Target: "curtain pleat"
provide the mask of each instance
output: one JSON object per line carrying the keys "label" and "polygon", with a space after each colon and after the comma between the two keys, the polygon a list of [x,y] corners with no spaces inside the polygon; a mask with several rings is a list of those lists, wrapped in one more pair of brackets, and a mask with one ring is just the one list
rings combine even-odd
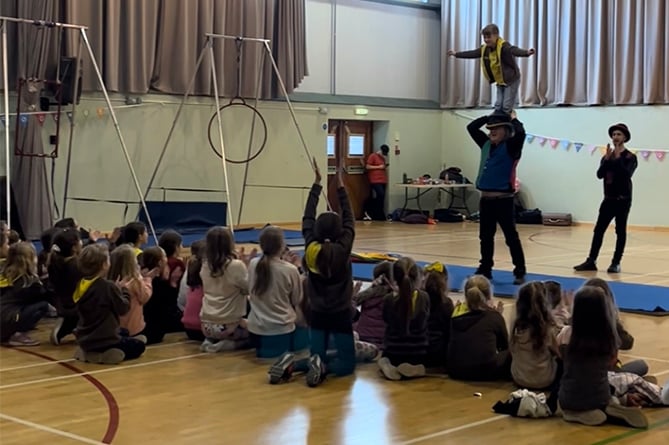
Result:
{"label": "curtain pleat", "polygon": [[446,53],[449,48],[457,51],[478,48],[481,44],[480,30],[488,23],[497,23],[501,36],[512,44],[524,48],[535,48],[537,53],[533,57],[517,59],[522,75],[519,96],[521,105],[554,105],[661,104],[669,103],[669,66],[667,52],[669,48],[669,7],[665,0],[482,0],[465,2],[458,0],[442,0],[441,106],[446,108],[490,106],[494,99],[491,86],[481,78],[479,60],[449,58]]}

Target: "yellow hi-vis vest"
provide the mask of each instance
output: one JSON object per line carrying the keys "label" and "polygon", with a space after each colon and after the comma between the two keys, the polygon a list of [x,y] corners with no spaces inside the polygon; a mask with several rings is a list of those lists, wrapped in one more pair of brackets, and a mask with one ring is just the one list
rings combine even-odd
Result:
{"label": "yellow hi-vis vest", "polygon": [[498,37],[495,50],[488,53],[488,64],[485,59],[487,46],[482,44],[481,49],[481,68],[486,79],[491,83],[495,83],[499,85],[506,85],[503,76],[502,63],[501,58],[502,46],[505,41],[500,37]]}

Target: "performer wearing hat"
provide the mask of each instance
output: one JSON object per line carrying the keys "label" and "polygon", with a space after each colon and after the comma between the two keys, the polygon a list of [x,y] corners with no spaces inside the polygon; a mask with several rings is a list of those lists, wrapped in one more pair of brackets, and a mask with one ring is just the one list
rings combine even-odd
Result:
{"label": "performer wearing hat", "polygon": [[588,258],[582,263],[573,268],[577,271],[597,271],[596,261],[603,241],[605,232],[611,222],[615,217],[616,245],[611,264],[607,270],[608,273],[620,273],[621,269],[620,264],[626,242],[626,236],[627,222],[632,200],[632,177],[638,165],[636,155],[629,151],[624,144],[630,140],[631,136],[629,129],[624,123],[618,123],[610,127],[608,132],[613,144],[613,149],[608,143],[606,153],[602,158],[596,174],[598,179],[603,179],[604,198],[601,203]]}
{"label": "performer wearing hat", "polygon": [[[514,200],[516,177],[516,168],[520,158],[526,135],[523,125],[516,117],[515,110],[510,115],[500,110],[488,116],[481,117],[471,122],[467,127],[471,137],[481,149],[481,155],[476,185],[481,194],[479,210],[480,216],[479,232],[481,259],[476,273],[492,279],[495,234],[498,223],[503,232],[514,264],[513,273],[515,277],[514,284],[523,284],[526,273],[526,268],[524,254],[515,223]],[[486,135],[480,128],[484,123],[490,132]]]}

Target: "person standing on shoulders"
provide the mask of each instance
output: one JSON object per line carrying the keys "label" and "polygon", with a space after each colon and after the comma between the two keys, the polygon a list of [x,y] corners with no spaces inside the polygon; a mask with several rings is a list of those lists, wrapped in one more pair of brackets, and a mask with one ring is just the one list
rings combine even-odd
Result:
{"label": "person standing on shoulders", "polygon": [[574,267],[574,271],[597,271],[596,261],[602,245],[604,234],[612,220],[615,218],[616,243],[613,257],[607,273],[621,273],[620,264],[626,242],[627,223],[632,201],[632,177],[638,165],[636,156],[623,145],[631,140],[631,134],[627,126],[621,122],[609,128],[608,133],[613,143],[613,149],[608,143],[606,153],[602,158],[596,174],[598,179],[603,179],[604,198],[600,205],[598,218],[594,228],[594,232],[589,255],[584,262]]}

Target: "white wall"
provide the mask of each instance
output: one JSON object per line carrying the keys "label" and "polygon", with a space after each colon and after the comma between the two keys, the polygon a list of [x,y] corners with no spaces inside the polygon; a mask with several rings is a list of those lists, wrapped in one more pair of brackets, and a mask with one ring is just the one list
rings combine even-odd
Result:
{"label": "white wall", "polygon": [[[266,101],[259,108],[267,123],[268,141],[264,153],[250,163],[241,224],[256,224],[300,221],[313,173],[286,104]],[[106,110],[103,118],[98,118],[97,109],[106,105],[98,96],[84,96],[78,109],[68,196],[75,197],[138,202],[138,195],[112,122]],[[191,98],[183,112],[158,173],[154,187],[215,189],[224,190],[222,161],[211,151],[207,137],[207,125],[215,108],[211,98]],[[438,110],[409,110],[369,107],[368,120],[383,121],[389,138],[400,137],[401,155],[392,155],[390,173],[392,182],[400,182],[403,172],[425,172],[440,161],[442,111]],[[116,107],[119,124],[142,189],[146,187],[164,144],[180,98],[172,96],[151,95],[143,98],[145,103],[139,107]],[[323,169],[326,164],[326,134],[323,125],[329,119],[355,119],[352,106],[328,105],[328,115],[319,114],[317,105],[294,104],[297,118],[310,155],[316,156]],[[137,204],[130,205],[124,221],[124,205],[102,202],[88,202],[68,200],[67,215],[77,218],[83,226],[110,229],[134,218],[138,208]],[[228,158],[241,159],[246,157],[252,119],[250,115],[235,111],[225,111],[223,115],[225,148]],[[228,165],[231,206],[235,224],[239,211],[245,165]],[[167,191],[167,200],[202,201],[223,201],[225,193],[179,192]],[[66,164],[66,149],[64,144],[56,163],[55,187],[58,206],[62,204]],[[401,190],[390,189],[390,205],[394,208],[402,204]],[[54,129],[54,121],[46,120],[42,137],[47,139]],[[63,125],[60,130],[63,144],[68,140],[68,125]],[[162,192],[153,190],[148,199],[162,200]],[[256,125],[255,138],[262,134]],[[395,141],[375,141],[376,145]],[[211,136],[218,136],[215,126]]]}
{"label": "white wall", "polygon": [[309,66],[309,74],[296,91],[301,92],[433,100],[438,101],[439,91],[440,16],[434,11],[398,6],[387,5],[361,0],[306,0],[307,58]]}
{"label": "white wall", "polygon": [[[522,194],[529,208],[537,207],[546,212],[570,212],[577,221],[592,222],[596,219],[598,207],[602,197],[602,182],[596,178],[595,173],[599,165],[601,155],[598,150],[592,154],[584,147],[578,154],[572,145],[567,152],[559,146],[554,150],[547,142],[543,147],[536,140],[531,143],[526,142],[521,161],[518,168],[518,175],[522,182]],[[629,107],[531,108],[518,110],[519,119],[524,122],[527,133],[603,146],[610,142],[607,132],[609,125],[618,122],[625,122],[633,135],[627,146],[632,149],[669,149],[662,130],[669,121],[669,106],[637,106]],[[669,226],[669,199],[664,195],[669,188],[669,159],[659,162],[654,155],[645,161],[638,152],[639,166],[633,178],[634,188],[634,200],[629,222],[634,225],[651,226]],[[443,148],[443,158],[448,165],[459,165],[472,180],[476,177],[480,153],[466,131],[467,118],[480,116],[484,111],[462,110],[458,111],[444,111],[442,132]]]}

